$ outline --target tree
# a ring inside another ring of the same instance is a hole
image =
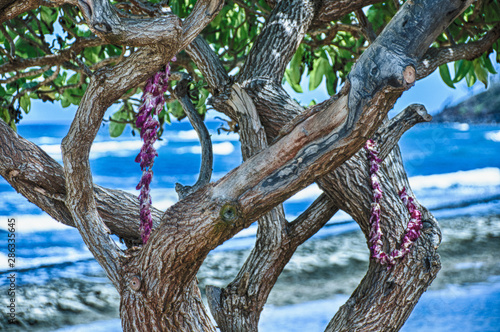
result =
[[[0,4],[1,38],[0,139],[0,174],[19,192],[58,221],[77,228],[85,242],[120,294],[122,325],[125,331],[215,331],[202,301],[195,275],[209,252],[258,219],[256,244],[235,280],[224,288],[207,287],[208,305],[221,331],[255,331],[266,300],[277,278],[297,247],[320,229],[340,208],[350,214],[364,232],[369,246],[373,246],[373,190],[370,180],[370,160],[362,147],[369,138],[377,142],[382,163],[377,173],[385,197],[380,202],[383,252],[399,248],[412,213],[419,212],[423,227],[406,256],[388,262],[375,253],[366,275],[345,305],[333,317],[326,331],[399,331],[420,297],[438,273],[440,233],[436,219],[415,199],[411,206],[397,195],[403,188],[413,198],[397,146],[398,138],[415,123],[431,120],[422,105],[411,105],[390,121],[386,115],[400,95],[417,81],[439,68],[443,81],[451,86],[464,78],[472,85],[477,79],[487,84],[488,71],[495,72],[488,56],[500,47],[499,1],[432,0],[394,1],[361,0],[251,1],[192,0],[165,2],[158,1],[58,0],[1,0]],[[93,185],[88,152],[108,108],[115,102],[122,106],[109,120],[111,136],[119,136],[127,124],[136,130],[134,96],[147,88],[143,82],[165,68],[175,55],[171,87],[167,96],[168,106],[159,115],[160,124],[187,115],[200,135],[204,156],[199,181],[192,187],[177,185],[180,200],[165,212],[152,209],[153,229],[147,243],[140,242],[140,207],[137,198],[125,192]],[[15,125],[30,109],[31,99],[80,105],[62,146],[64,166],[57,163],[32,143],[14,133]],[[209,104],[238,124],[245,162],[215,183],[211,183],[211,143],[201,120],[209,93]],[[296,91],[302,91],[299,84],[307,67],[310,89],[315,89],[325,78],[331,98],[305,109],[285,92],[281,84],[284,78]],[[286,220],[280,203],[315,181],[324,192],[292,223]],[[117,234],[129,247],[121,250],[110,235]],[[455,74],[452,80],[447,63],[455,61]],[[227,74],[238,68],[237,76]]]

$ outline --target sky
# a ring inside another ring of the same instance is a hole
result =
[[[415,103],[423,104],[431,115],[438,113],[444,106],[457,103],[475,94],[485,91],[485,87],[481,82],[477,82],[473,87],[468,88],[464,80],[456,85],[456,89],[449,88],[442,80],[437,70],[433,74],[421,80],[417,81],[413,87],[402,95],[395,105],[393,110],[388,114],[392,117],[409,105]],[[70,123],[74,117],[77,107],[73,105],[64,109],[57,103],[43,102],[39,100],[33,100],[30,113],[24,116],[20,124],[37,123]],[[318,103],[328,98],[325,81],[314,91],[308,91],[308,78],[304,76],[301,83],[304,93],[300,94],[296,93],[286,84],[285,89],[291,96],[301,101],[302,104],[308,105],[313,98]],[[207,118],[211,118],[222,115],[214,111],[210,111]],[[114,112],[112,107],[107,113],[106,118]]]

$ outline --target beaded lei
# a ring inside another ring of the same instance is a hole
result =
[[[383,244],[382,240],[383,234],[380,225],[380,214],[381,216],[380,201],[383,196],[383,191],[377,173],[380,167],[382,160],[378,158],[377,144],[371,139],[366,142],[364,149],[369,153],[370,169],[370,175],[372,190],[372,198],[370,224],[371,226],[369,243],[372,257],[379,263],[391,267],[395,264],[395,260],[404,257],[410,250],[413,244],[419,237],[422,226],[421,213],[416,207],[414,203],[414,199],[408,195],[405,187],[399,192],[399,196],[407,208],[411,216],[403,240],[399,249],[396,249],[389,253],[385,253],[382,248]]]

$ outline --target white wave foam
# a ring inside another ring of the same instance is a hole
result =
[[[141,140],[133,140],[121,141],[109,140],[111,141],[94,142],[91,148],[89,159],[96,159],[107,156],[124,157],[132,156],[138,154],[143,144]],[[53,158],[59,161],[62,161],[62,153],[60,144],[41,144],[40,147]],[[167,144],[167,140],[160,141],[157,141],[154,145],[156,149]]]
[[[31,233],[44,231],[55,230],[64,230],[72,228],[55,220],[47,214],[42,215],[26,215],[14,216],[15,220],[15,228],[16,232],[25,233]],[[7,231],[7,223],[0,223],[0,229],[6,231]]]
[[[450,173],[421,176],[414,176],[409,179],[412,189],[417,190],[427,188],[440,188],[442,189],[451,187],[456,185],[467,186],[496,186],[500,185],[500,169],[492,167],[485,168],[466,171],[461,171]]]
[[[8,258],[9,257],[5,254],[1,252],[0,253],[0,271],[4,271],[9,269]]]
[[[90,251],[86,247],[82,247],[82,250],[77,250],[73,248],[63,247],[65,248],[59,248],[58,255],[51,256],[47,257],[42,257],[38,256],[33,258],[21,257],[20,256],[16,257],[16,269],[29,269],[52,265],[76,262],[76,261],[83,260],[91,259],[93,257]],[[0,254],[0,258],[3,260],[0,263],[0,271],[5,271],[9,269],[7,265],[7,258],[3,259],[4,254]]]
[[[486,132],[485,135],[484,134],[485,139],[490,140],[494,142],[500,142],[500,130],[496,131],[494,131]]]
[[[228,142],[225,142],[221,143],[213,144],[213,154],[216,155],[229,155],[234,152],[234,146],[232,143]],[[177,154],[184,154],[188,153],[195,154],[201,154],[201,147],[197,145],[198,146],[192,146],[177,148],[176,151]]]
[[[468,131],[470,127],[468,123],[453,123],[452,126],[452,128],[460,131]]]
[[[489,168],[485,168],[466,171],[461,171],[449,173],[421,176],[414,176],[409,179],[412,189],[417,190],[432,188],[444,189],[459,185],[465,187],[491,187],[500,185],[500,168],[490,167]],[[316,184],[312,184],[287,200],[288,203],[294,203],[312,201],[318,197],[323,192]]]
[[[195,141],[195,142],[199,141],[198,135],[197,135],[196,131],[192,129],[193,130],[177,131],[168,131],[163,134],[163,138],[164,137],[172,141]],[[221,134],[218,134],[217,131],[209,130],[210,135],[212,141],[239,141],[239,137],[238,134],[221,132]]]
[[[290,198],[289,198],[287,202],[296,202],[307,201],[311,201],[315,199],[320,195],[321,195],[322,191],[316,184],[312,184],[294,195]]]
[[[61,140],[60,138],[54,137],[43,136],[33,140],[34,143],[41,144],[60,144]]]

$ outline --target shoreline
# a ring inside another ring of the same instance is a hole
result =
[[[270,311],[303,306],[301,310],[311,303],[331,303],[337,301],[340,306],[356,287],[365,273],[368,263],[369,254],[364,237],[361,232],[357,231],[330,237],[315,239],[302,244],[279,278],[269,298],[266,306]],[[108,281],[100,278],[82,279],[69,279],[59,278],[42,285],[29,284],[20,285],[17,294],[19,326],[7,325],[5,310],[8,298],[1,297],[0,301],[2,316],[0,328],[10,331],[53,331],[59,328],[82,324],[87,325],[96,321],[109,321],[118,318],[119,298],[118,294]],[[446,218],[439,220],[443,234],[443,240],[439,249],[442,263],[442,269],[426,294],[450,293],[449,289],[464,289],[473,285],[489,284],[492,289],[500,289],[500,274],[500,258],[494,255],[500,251],[500,214],[491,216]],[[248,254],[249,250],[212,252],[204,264],[198,276],[202,291],[207,284],[224,286],[234,277]],[[451,308],[434,308],[441,311]],[[334,309],[329,315],[333,316]]]

